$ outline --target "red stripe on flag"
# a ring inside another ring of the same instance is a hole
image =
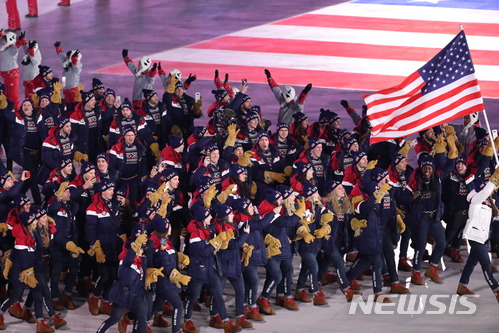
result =
[[[419,20],[394,19],[367,17],[362,17],[335,15],[306,14],[272,23],[274,25],[285,25],[315,27],[336,28],[380,30],[427,33],[442,33],[454,35],[458,27],[461,22],[447,22]],[[483,23],[466,23],[465,26],[467,35],[490,36],[497,36],[499,29],[499,24]]]
[[[378,75],[368,74],[325,71],[303,70],[283,68],[277,68],[267,67],[282,85],[295,85],[304,86],[311,82],[317,87],[371,91],[379,90],[387,86],[391,86],[400,83],[401,76]],[[178,68],[185,73],[195,73],[199,79],[213,80],[214,70],[217,69],[222,73],[231,73],[231,82],[239,82],[243,78],[247,78],[248,82],[253,83],[267,83],[265,76],[263,72],[264,67],[242,66],[202,63],[174,62],[156,58],[151,62],[161,62],[163,68]],[[499,83],[492,81],[480,81],[480,85],[483,97],[499,98]],[[129,75],[132,80],[133,76],[125,64],[121,63],[120,64],[100,69],[95,72],[100,73]]]
[[[293,54],[321,56],[332,56],[377,59],[422,61],[427,62],[432,56],[440,51],[440,49],[434,48],[402,47],[351,43],[331,42],[270,38],[243,37],[235,36],[225,36],[216,39],[191,45],[187,48],[200,49],[225,50],[255,52]],[[499,51],[474,51],[472,53],[473,60],[475,64],[486,65],[498,65]]]

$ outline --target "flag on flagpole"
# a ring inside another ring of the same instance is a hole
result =
[[[394,87],[382,90],[369,95],[364,95],[364,99],[368,108],[367,114],[372,126],[370,143],[374,143],[407,136],[420,131],[485,109],[483,103],[471,56],[464,31],[461,31],[451,42],[426,64],[408,77],[400,84]]]

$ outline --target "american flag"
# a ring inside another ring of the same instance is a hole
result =
[[[368,108],[368,117],[372,124],[371,143],[374,143],[407,136],[427,128],[435,126],[472,113],[484,110],[484,106],[465,34],[462,30],[451,42],[426,64],[407,78],[404,82],[397,86],[379,91],[364,97]]]
[[[231,81],[236,82],[246,77],[250,83],[267,83],[262,70],[267,67],[280,85],[304,86],[311,81],[315,87],[370,91],[375,91],[395,85],[425,63],[445,45],[456,33],[461,23],[466,29],[483,97],[499,98],[499,7],[496,0],[488,0],[461,2],[438,0],[419,1],[415,0],[358,0],[322,8],[278,21],[233,32],[217,38],[174,49],[161,50],[149,55],[154,62],[161,62],[164,69],[178,68],[185,73],[195,73],[199,79],[212,80],[215,67],[222,73],[230,73]],[[128,70],[120,60],[116,65],[98,70],[97,72],[130,75]]]

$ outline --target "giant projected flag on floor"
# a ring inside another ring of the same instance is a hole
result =
[[[251,82],[267,82],[262,69],[268,68],[280,84],[305,85],[310,81],[317,87],[339,88],[375,91],[398,84],[404,78],[423,65],[458,33],[460,23],[464,27],[482,91],[483,97],[499,98],[499,1],[489,0],[460,1],[430,0],[424,1],[412,0],[367,0],[349,2],[324,8],[279,21],[239,31],[207,41],[150,55],[153,61],[161,61],[164,68],[178,68],[185,73],[196,73],[199,78],[212,80],[215,67],[221,72],[230,73],[233,79],[247,78]],[[125,64],[121,64],[103,69],[98,72],[130,74]]]

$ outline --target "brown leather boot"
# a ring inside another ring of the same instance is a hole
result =
[[[415,284],[416,285],[424,285],[425,283],[421,276],[420,272],[413,271],[411,277],[411,283]]]
[[[4,316],[2,315],[0,315],[0,330],[5,330],[6,328],[6,326],[4,320]]]
[[[350,288],[357,291],[361,290],[361,286],[358,283],[356,279],[353,279],[353,280],[349,282],[349,284]]]
[[[269,301],[261,296],[260,296],[256,303],[258,304],[260,313],[262,313],[266,315],[275,315],[275,311],[273,310],[271,305]]]
[[[245,328],[253,328],[253,325],[248,321],[246,319],[244,315],[240,315],[242,316],[237,317],[236,322],[236,326],[239,326],[244,329]]]
[[[256,307],[252,308],[249,308],[249,312],[246,313],[246,318],[255,321],[263,321],[264,319],[262,315],[260,313],[258,308]]]
[[[284,305],[285,297],[283,296],[277,296],[275,301],[275,305],[283,307]]]
[[[161,314],[155,314],[153,318],[153,321],[152,326],[161,327],[170,327],[171,325],[171,323],[164,319]]]
[[[383,294],[376,294],[374,298],[374,301],[380,303],[391,303],[391,302],[390,298]]]
[[[426,269],[425,276],[429,277],[433,282],[438,283],[442,283],[442,279],[439,276],[437,271],[438,267],[431,265]]]
[[[224,329],[224,333],[236,333],[241,331],[242,329],[242,327],[236,324],[235,326],[231,320],[229,320],[225,322],[223,327]]]
[[[391,293],[398,294],[404,294],[409,293],[409,289],[403,286],[402,284],[398,283],[393,283],[395,284],[391,284]]]
[[[362,295],[362,293],[354,290],[352,288],[348,288],[343,291],[343,292],[346,298],[347,302],[351,302],[352,301],[354,297],[358,297],[358,296]]]
[[[92,315],[99,315],[99,299],[95,297],[92,295],[90,295],[87,300],[88,302],[89,310]]]
[[[289,297],[287,298],[285,298],[283,306],[287,309],[290,310],[295,311],[299,309],[299,308],[294,299],[295,298]]]
[[[220,316],[221,315],[215,315],[217,316],[210,317],[209,326],[212,327],[219,329],[220,329],[224,328],[224,324]]]
[[[325,305],[329,304],[328,303],[323,294],[319,292],[315,294],[313,298],[313,304],[317,306]]]
[[[62,300],[60,299],[55,299],[57,300],[52,300],[52,304],[54,308],[55,311],[63,311],[65,308]]]
[[[102,314],[110,315],[111,313],[112,307],[110,302],[102,301],[101,300],[101,304],[99,308],[99,313]]]
[[[24,319],[22,315],[23,315],[23,310],[21,307],[20,303],[16,302],[18,303],[14,303],[13,305],[9,307],[8,311],[10,315],[16,318],[20,319]]]
[[[31,324],[33,324],[37,322],[32,313],[31,310],[25,307],[24,307],[22,311],[22,319],[23,319],[27,322]]]
[[[457,294],[461,296],[466,295],[475,295],[475,293],[471,291],[468,287],[458,283]]]
[[[60,297],[61,301],[63,302],[64,306],[70,310],[74,310],[76,308],[75,306],[71,295],[67,295],[63,293],[62,293]]]
[[[182,330],[186,333],[197,333],[199,332],[194,325],[195,324],[191,321],[193,320],[185,320],[183,326],[182,325]]]
[[[131,322],[132,321],[128,319],[127,314],[129,311],[130,310],[126,310],[120,318],[120,319],[118,323],[118,327],[119,333],[126,333],[127,327]]]
[[[309,303],[312,301],[305,290],[300,290],[302,291],[296,291],[295,296],[295,300],[300,301],[304,303]]]
[[[61,327],[66,325],[67,323],[67,322],[59,316],[62,314],[58,313],[52,317],[52,322],[53,320],[54,326],[57,330],[58,329]]]
[[[398,270],[400,271],[411,272],[413,269],[408,258],[400,258],[399,261],[398,266]]]
[[[453,249],[451,254],[451,258],[453,262],[458,263],[464,263],[464,260],[460,254],[460,251],[457,249]]]
[[[163,306],[163,315],[172,316],[174,311],[170,303],[169,302],[165,302]]]
[[[47,333],[54,332],[55,330],[47,324],[47,319],[42,319],[44,320],[37,321],[36,324],[36,332],[39,333]]]

